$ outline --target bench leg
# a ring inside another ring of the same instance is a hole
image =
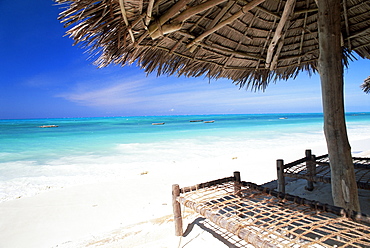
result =
[[[181,209],[181,204],[177,201],[177,197],[180,196],[180,189],[178,184],[174,184],[172,187],[172,201],[174,217],[175,229],[175,235],[178,236],[182,236],[183,234],[183,229]]]
[[[307,180],[307,186],[304,188],[309,191],[313,191],[314,187],[314,183],[312,180],[316,173],[316,165],[315,160],[316,160],[314,155],[312,155],[311,150],[306,150],[306,154],[307,162],[306,160],[307,173],[311,180]]]
[[[285,185],[284,168],[284,161],[282,159],[278,159],[280,160],[277,160],[277,165],[276,163],[277,169],[277,174],[278,182],[277,191],[283,193],[285,193]]]

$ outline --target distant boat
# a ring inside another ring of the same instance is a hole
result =
[[[190,120],[190,122],[203,122],[203,120]]]
[[[161,123],[152,123],[152,125],[164,125],[166,123],[163,122]]]
[[[42,128],[47,128],[58,127],[58,125],[43,125],[38,127]]]
[[[214,123],[216,121],[213,120],[211,121],[204,121],[204,123]]]
[[[281,119],[289,119],[286,117],[280,117],[282,118],[278,118]]]

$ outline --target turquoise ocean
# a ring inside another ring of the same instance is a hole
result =
[[[183,162],[206,159],[216,159],[223,156],[235,156],[265,153],[270,149],[320,143],[325,141],[322,130],[323,124],[323,114],[260,114],[160,116],[79,118],[0,120],[0,202],[20,197],[33,195],[38,192],[52,188],[76,184],[93,182],[138,173],[145,170],[158,168],[165,163]],[[346,118],[350,140],[370,137],[370,113],[347,113]],[[44,125],[56,125],[59,127],[39,128]],[[153,123],[165,123],[162,125],[153,125]]]

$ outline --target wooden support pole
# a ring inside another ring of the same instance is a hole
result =
[[[278,160],[277,161],[277,174],[278,182],[277,191],[280,192],[285,193],[285,185],[284,168],[284,160],[280,159]]]
[[[240,194],[241,186],[241,178],[240,173],[239,171],[235,171],[234,174],[234,193],[239,196],[242,194]]]
[[[306,158],[307,159],[306,162],[307,174],[311,180],[307,180],[307,185],[305,188],[306,190],[311,191],[314,189],[314,184],[312,180],[316,173],[316,165],[314,161],[312,159],[312,151],[309,149],[308,148],[305,152]]]
[[[360,207],[356,180],[351,152],[351,148],[349,143],[345,119],[344,102],[343,55],[341,44],[342,29],[341,24],[341,0],[319,0],[318,3],[318,20],[319,42],[319,49],[320,53],[318,63],[318,69],[320,76],[324,118],[324,131],[327,143],[328,152],[330,159],[332,193],[334,205],[344,208],[360,212]]]
[[[178,184],[174,184],[173,186],[172,184],[172,201],[174,217],[175,229],[175,235],[178,236],[182,236],[183,234],[182,222],[181,205],[177,200],[177,197],[180,196],[180,189]]]

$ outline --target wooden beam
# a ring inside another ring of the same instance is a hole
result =
[[[356,51],[357,51],[364,47],[370,46],[370,44],[363,44],[359,46],[357,46],[354,48],[352,49]]]
[[[240,66],[228,66],[223,68],[223,69],[228,70],[246,70],[246,67]],[[317,58],[309,60],[303,62],[301,62],[305,64],[309,64],[313,65],[317,60]],[[287,65],[285,66],[279,66],[278,69],[283,69],[292,67],[296,67],[293,65]],[[249,70],[258,71],[263,71],[267,70],[263,67],[264,68],[256,67],[258,68],[251,69]]]
[[[250,2],[242,7],[243,8],[232,16],[225,20],[219,23],[214,27],[208,30],[201,35],[199,36],[190,43],[187,47],[190,48],[196,43],[200,41],[209,35],[213,33],[223,27],[231,23],[237,19],[245,14],[245,13],[254,8],[261,3],[265,1],[266,0],[253,0]]]
[[[133,43],[135,43],[135,39],[131,28],[128,21],[126,13],[124,6],[123,0],[119,0],[120,7],[122,16],[127,27],[127,29],[130,35],[132,42]]]
[[[216,50],[220,52],[228,54],[232,54],[232,55],[240,57],[244,57],[256,60],[264,60],[264,58],[257,55],[245,53],[244,52],[240,52],[227,49],[219,48],[213,46],[207,45],[203,43],[198,43],[198,45],[209,49],[212,50]]]
[[[222,9],[217,15],[214,19],[208,26],[208,28],[213,28],[219,21],[228,11],[235,3],[234,1],[229,1]]]
[[[299,54],[302,54],[303,48],[304,39],[305,31],[307,24],[308,12],[306,12],[305,15],[303,26],[302,30],[301,35],[300,45]],[[301,62],[301,57],[299,57],[298,62],[299,65]],[[307,8],[309,4],[309,3],[307,0],[306,5]]]
[[[179,12],[183,7],[185,7],[188,2],[187,0],[180,0],[175,4],[158,19],[157,22],[153,22],[150,26],[149,24],[148,30],[151,35],[153,33],[160,28],[158,27],[162,25],[166,22]]]
[[[185,39],[184,35],[183,37],[179,38],[181,39],[177,41],[175,45],[171,48],[170,53],[172,53],[182,44]]]
[[[282,37],[279,39],[276,51],[275,52],[272,61],[270,65],[270,71],[271,71],[277,68],[278,61],[280,56],[280,53],[284,44],[285,34],[286,36],[286,30],[289,28],[290,24],[290,20],[293,14],[293,12],[292,11],[290,15],[284,26],[285,28]],[[307,13],[306,14],[307,16]]]
[[[284,44],[284,40],[286,35],[286,31],[289,27],[290,25],[290,21],[291,17],[293,14],[293,12],[291,12],[291,14],[288,19],[285,25],[285,29],[281,38],[279,39],[277,47],[273,57],[272,61],[270,65],[270,71],[271,71],[277,68],[278,61],[280,56],[280,53]],[[306,14],[307,16],[307,13]]]
[[[203,3],[187,9],[177,16],[174,20],[175,21],[182,22],[195,15],[202,12],[219,4],[228,0],[210,0]]]
[[[258,12],[256,12],[252,19],[247,28],[243,34],[243,37],[247,37],[247,35],[251,26],[252,26],[255,20],[258,16]],[[225,62],[224,66],[223,68],[227,66],[230,60],[231,62],[234,56],[232,53],[231,57],[230,55]],[[241,40],[239,41],[237,47],[236,45],[235,50],[238,50],[240,46],[242,43],[243,39],[239,39]],[[260,61],[260,59],[257,60]]]
[[[353,5],[348,9],[346,10],[349,12],[351,12],[356,9],[364,7],[366,8],[367,7],[369,3],[366,1],[359,1],[357,4]],[[366,6],[361,6],[361,5],[365,5]]]
[[[177,34],[179,34],[185,37],[192,39],[196,38],[195,37],[194,35],[187,33],[189,32],[181,31],[177,31]]]
[[[174,32],[180,30],[182,26],[182,23],[176,22],[177,23],[172,23],[161,26],[160,29],[157,30],[153,33],[149,34],[150,36],[153,40],[158,38],[166,34]]]
[[[356,33],[355,33],[349,37],[347,37],[347,39],[351,39],[357,37],[357,36],[361,36],[367,33],[370,33],[370,28],[368,27],[364,29]]]
[[[189,8],[184,11],[171,21],[171,23],[163,26],[161,28],[162,30],[165,29],[169,31],[165,32],[161,32],[159,25],[157,29],[152,33],[149,33],[153,40],[167,33],[173,32],[178,30],[181,29],[181,23],[191,17],[208,9],[212,8],[217,5],[223,2],[227,1],[228,0],[211,0],[203,3],[199,5]],[[179,27],[176,29],[172,29],[165,26],[174,26]]]
[[[274,68],[275,70],[278,62],[278,61],[281,50],[284,44],[284,41],[286,32],[285,32],[282,37],[278,42],[278,45],[275,53],[274,54],[272,61],[270,65],[270,71],[274,70]]]
[[[266,9],[259,6],[258,5],[255,9],[263,12],[279,19],[281,18],[279,15],[267,10]]]
[[[151,20],[152,16],[152,12],[154,4],[154,0],[149,0],[148,6],[147,8],[147,12],[145,20],[145,25],[148,26]]]
[[[171,50],[170,53],[174,52],[177,47],[185,40],[185,37],[192,39],[193,39],[196,37],[188,33],[189,32],[191,33],[197,26],[205,17],[206,16],[213,10],[209,9],[208,10],[205,14],[201,16],[195,24],[193,24],[193,25],[188,32],[178,31],[177,30],[177,34],[181,34],[183,36]]]
[[[271,37],[272,31],[272,29],[270,29],[266,37],[266,39],[260,53],[261,57],[265,52],[266,48],[268,45],[269,41]],[[274,18],[273,25],[271,26],[275,26],[276,22],[282,17],[279,16]],[[280,1],[278,5],[277,11],[278,10],[279,12],[282,6],[282,2]],[[258,70],[260,66],[261,60],[259,60],[257,64],[255,69]]]
[[[275,33],[268,48],[266,59],[265,69],[266,68],[270,68],[270,64],[274,54],[275,48],[282,35],[283,29],[287,21],[289,20],[295,6],[296,0],[287,0],[286,4],[285,5],[283,13],[279,23],[275,31]]]
[[[279,15],[268,10],[262,7],[258,6],[256,6],[255,9],[258,10],[262,11],[263,12],[279,19],[280,19],[280,15]],[[249,3],[245,0],[236,0],[239,2],[243,4],[247,4]]]
[[[299,10],[298,10],[293,13],[298,15],[299,14],[305,14],[313,12],[318,12],[318,9],[316,8],[311,9]]]
[[[134,25],[136,25],[141,21],[143,21],[145,25],[145,20],[143,20],[145,16],[146,18],[147,13],[142,13],[136,20],[132,22],[131,27],[132,28],[136,26]],[[143,33],[136,43],[134,43],[135,48],[136,46],[136,45],[140,44],[140,42],[148,36],[148,32],[146,31],[147,32],[143,32]]]
[[[190,32],[191,32],[196,28],[197,28],[199,23],[212,11],[212,9],[208,9],[208,11],[198,19],[196,23],[193,25],[189,31]],[[190,48],[189,50],[192,54],[193,53],[197,46],[194,46]],[[195,39],[195,38],[196,37],[192,38]]]

